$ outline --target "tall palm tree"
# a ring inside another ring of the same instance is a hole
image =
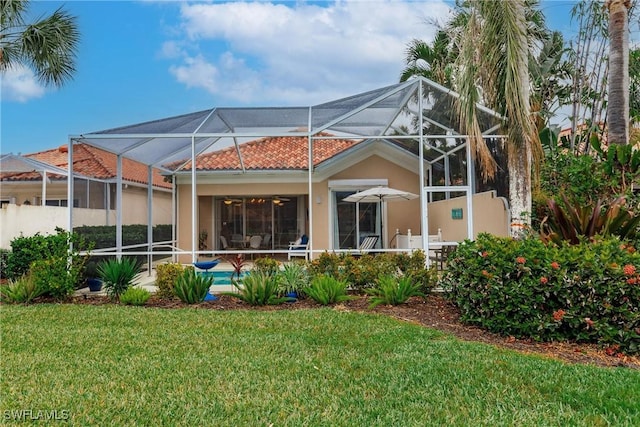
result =
[[[609,65],[608,121],[608,142],[615,144],[628,144],[629,140],[629,89],[630,85],[629,74],[629,35],[628,16],[631,5],[631,0],[607,0],[606,4],[609,14],[609,32],[610,42]]]
[[[27,24],[24,17],[28,9],[29,1],[13,0],[0,0],[0,73],[4,74],[8,69],[20,65],[26,66],[32,69],[42,84],[60,86],[70,79],[75,71],[75,57],[79,40],[79,33],[75,18],[60,8],[50,15],[42,18],[33,23]]]
[[[470,144],[487,176],[495,174],[495,166],[481,134],[475,104],[484,99],[489,106],[506,117],[505,123],[509,176],[509,197],[512,220],[511,230],[513,235],[520,234],[523,226],[530,224],[532,179],[532,167],[534,158],[541,155],[540,143],[530,107],[530,84],[529,73],[530,41],[535,32],[528,14],[535,13],[536,1],[522,0],[496,1],[492,0],[470,0],[466,3],[469,15],[466,27],[460,38],[460,54],[457,68],[459,75],[454,79],[458,93],[460,93],[459,108],[460,119],[469,137]],[[477,86],[482,86],[482,98]]]

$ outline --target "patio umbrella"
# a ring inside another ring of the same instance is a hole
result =
[[[344,201],[351,202],[375,203],[380,202],[404,200],[410,200],[418,198],[418,195],[405,191],[383,186],[379,186],[355,193],[343,199]],[[383,219],[381,215],[381,239],[382,235]],[[384,240],[383,242],[383,248],[384,246]]]
[[[419,197],[418,195],[405,191],[382,186],[378,186],[355,193],[343,199],[344,201],[351,202],[367,202],[371,203],[394,200],[411,200]]]

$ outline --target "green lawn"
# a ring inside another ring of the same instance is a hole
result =
[[[155,309],[114,306],[54,305],[1,306],[0,407],[5,423],[11,410],[66,411],[74,425],[297,426],[303,425],[348,426],[500,425],[519,426],[572,425],[640,425],[640,372],[627,369],[572,365],[480,344],[462,342],[450,336],[380,315],[337,311],[332,309],[222,312],[198,309]]]

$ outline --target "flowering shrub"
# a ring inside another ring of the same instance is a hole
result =
[[[448,270],[441,282],[451,300],[460,308],[463,320],[501,334],[532,338],[536,340],[571,340],[619,346],[619,350],[632,354],[640,354],[640,253],[632,246],[612,237],[571,245],[546,244],[534,237],[517,240],[481,234],[475,242],[463,241],[449,262]]]
[[[404,276],[410,277],[412,282],[420,284],[420,290],[424,293],[430,292],[437,282],[437,273],[435,268],[425,269],[426,259],[424,251],[414,251],[410,253],[378,254],[374,256],[367,254],[360,257],[354,257],[347,253],[338,254],[325,252],[316,259],[309,262],[308,267],[311,276],[327,275],[348,283],[351,290],[363,292],[370,288],[374,287],[380,276],[393,275],[400,273]]]

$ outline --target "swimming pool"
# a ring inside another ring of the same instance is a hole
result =
[[[231,276],[234,275],[234,279],[236,277],[234,272],[230,270],[220,271],[197,271],[197,275],[208,276],[213,277],[214,280],[213,285],[218,285],[227,286],[232,285],[231,280]],[[247,273],[242,271],[240,278],[244,277]]]

